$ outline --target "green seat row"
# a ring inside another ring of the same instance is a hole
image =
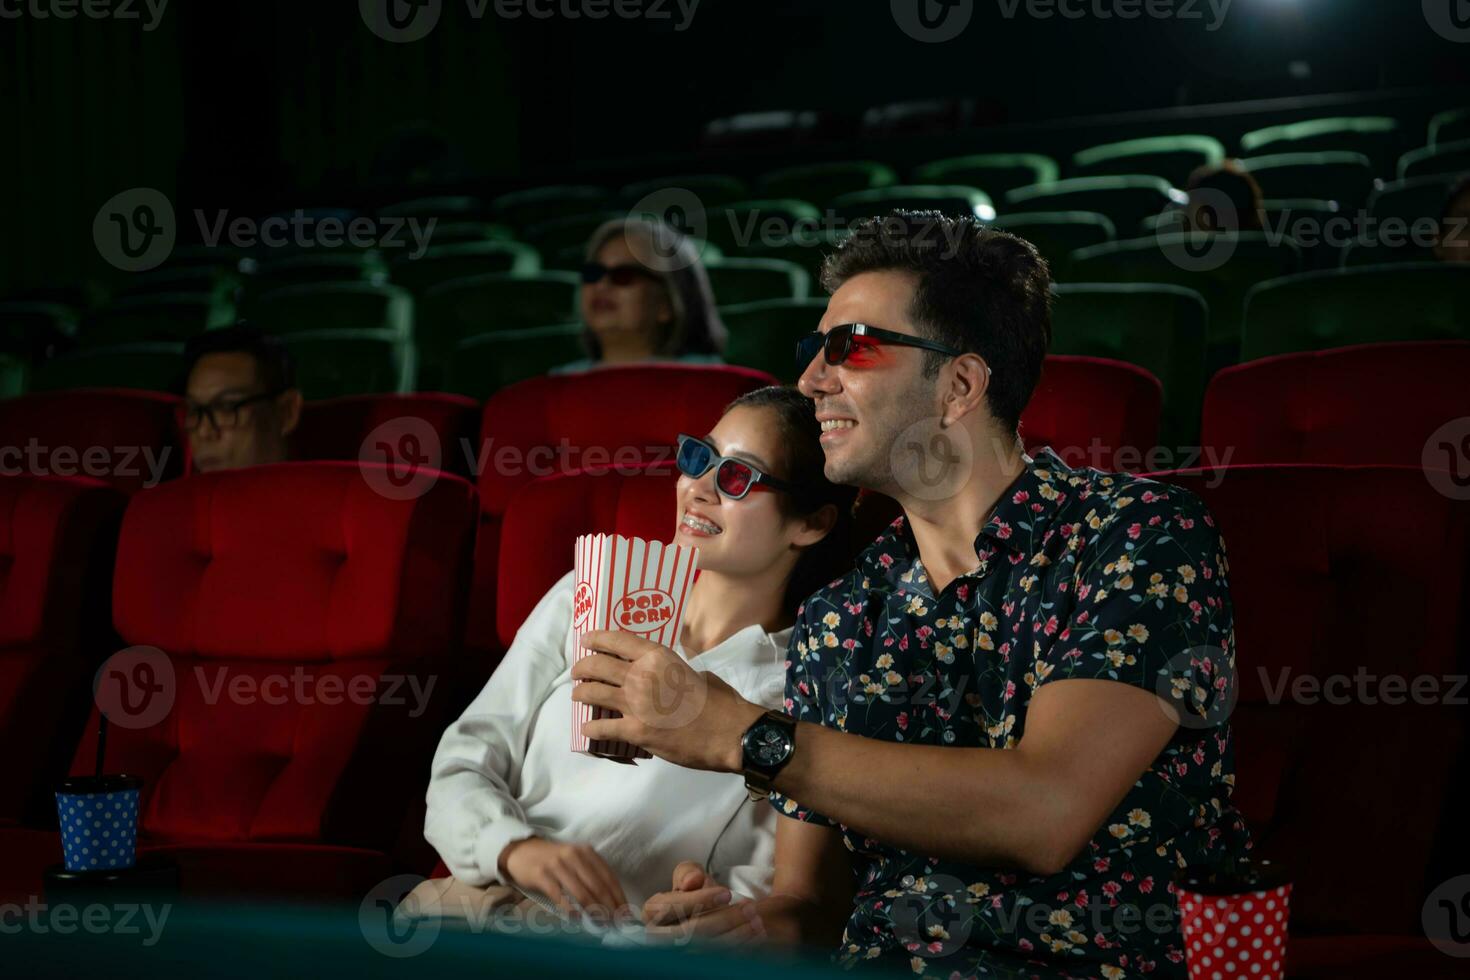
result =
[[[406,392],[417,389],[417,357],[413,342],[387,330],[315,330],[286,335],[283,339],[296,361],[298,384],[308,398],[318,399],[354,394]],[[116,387],[178,392],[183,384],[183,344],[147,342],[79,349],[34,365],[29,380],[29,390],[42,391],[89,387]]]

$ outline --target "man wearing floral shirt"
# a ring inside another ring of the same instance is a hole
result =
[[[786,710],[797,723],[775,774],[752,773],[752,751],[741,737],[772,726],[759,709],[715,684],[697,688],[701,709],[691,713],[677,692],[696,690],[670,651],[626,634],[592,634],[587,647],[615,655],[583,659],[575,698],[624,711],[622,720],[597,722],[593,737],[625,738],[679,765],[746,773],[781,812],[773,895],[757,903],[735,903],[696,866],[680,866],[671,892],[649,901],[644,918],[656,927],[678,920],[698,934],[797,941],[834,940],[832,908],[844,924],[837,956],[847,965],[877,960],[932,977],[1184,977],[1183,947],[1174,910],[1172,875],[1185,864],[1232,862],[1249,850],[1246,828],[1230,800],[1234,778],[1228,711],[1233,699],[1234,639],[1225,548],[1204,505],[1184,490],[1130,476],[1069,468],[1047,449],[1025,456],[1016,433],[1050,339],[1049,276],[1033,247],[1011,236],[933,214],[900,214],[860,225],[823,271],[831,296],[799,385],[816,404],[829,478],[887,493],[905,513],[861,555],[854,571],[812,596],[798,610],[788,658]]]

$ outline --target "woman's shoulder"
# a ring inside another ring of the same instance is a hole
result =
[[[714,671],[741,694],[745,699],[771,709],[778,709],[782,705],[786,672],[785,663],[791,628],[775,632],[767,632],[758,625],[739,631],[730,641],[741,646]]]
[[[549,588],[522,622],[517,631],[517,640],[523,634],[556,640],[568,631],[571,624],[575,571],[568,571]]]

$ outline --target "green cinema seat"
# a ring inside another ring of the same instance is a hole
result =
[[[709,211],[707,215],[706,239],[717,247],[725,255],[748,255],[757,250],[786,241],[800,234],[812,234],[822,227],[822,212],[810,202],[796,199],[760,199],[742,201]]]
[[[587,244],[596,230],[608,221],[627,217],[626,212],[602,210],[565,216],[527,227],[520,236],[521,240],[533,246],[540,253],[542,268],[566,271],[578,270],[584,262]]]
[[[768,258],[726,258],[706,267],[717,306],[727,306],[769,300],[804,300],[809,296],[811,289],[811,278],[807,271],[799,265],[788,260]]]
[[[1296,241],[1302,254],[1302,271],[1337,267],[1340,263],[1342,247],[1340,240],[1346,232],[1339,233],[1338,226],[1344,221],[1353,221],[1358,211],[1346,209],[1335,200],[1304,199],[1265,199],[1263,203],[1265,229],[1272,234],[1284,235]],[[1339,225],[1328,226],[1335,220]],[[1326,234],[1330,227],[1333,234]]]
[[[657,203],[665,198],[671,201],[683,196],[679,192],[686,191],[694,195],[705,209],[722,206],[751,198],[750,187],[741,179],[731,174],[684,174],[630,183],[622,188],[618,196],[631,208],[649,199]]]
[[[1370,158],[1377,173],[1386,177],[1403,139],[1397,119],[1384,116],[1350,116],[1313,119],[1258,129],[1243,134],[1240,141],[1241,155],[1246,157],[1282,153],[1333,151],[1358,151]]]
[[[1344,268],[1435,261],[1431,242],[1438,235],[1439,223],[1453,179],[1450,175],[1437,174],[1384,183],[1371,194],[1366,207],[1368,215],[1374,221],[1372,238],[1354,241],[1343,253],[1341,263]],[[1391,229],[1395,234],[1391,242],[1387,233]]]
[[[84,318],[76,337],[78,345],[90,347],[137,343],[182,341],[213,326],[223,325],[234,320],[233,306],[221,304],[217,297],[210,294],[189,293],[185,294],[160,294],[123,298]]]
[[[403,287],[362,282],[343,282],[284,287],[259,296],[250,306],[250,320],[263,329],[281,335],[324,330],[385,330],[407,340],[413,336],[414,299]]]
[[[508,241],[515,239],[510,227],[501,224],[479,221],[450,221],[438,220],[428,232],[428,240],[430,247],[492,241]]]
[[[148,271],[129,274],[114,283],[112,294],[114,301],[126,298],[187,294],[210,296],[215,304],[232,303],[235,291],[241,283],[241,275],[234,270],[216,266],[169,266],[165,265]]]
[[[569,272],[543,272],[530,278],[498,273],[447,282],[429,289],[417,310],[416,337],[421,360],[420,381],[424,390],[433,390],[442,382],[445,365],[450,361],[457,342],[467,337],[506,330],[521,330],[577,320],[580,276]]]
[[[1175,190],[1166,179],[1153,176],[1134,175],[1076,178],[1014,189],[1005,195],[1006,212],[1065,211],[1087,211],[1103,214],[1112,222],[1118,234],[1131,236],[1139,229],[1145,219],[1186,202],[1184,192]]]
[[[1442,213],[1454,178],[1447,175],[1430,175],[1384,183],[1370,195],[1367,205],[1368,214],[1380,223],[1389,218],[1398,218],[1407,223],[1427,218],[1437,221]]]
[[[1071,161],[1072,175],[1080,177],[1145,174],[1162,177],[1175,187],[1183,187],[1191,173],[1199,167],[1220,165],[1226,157],[1225,146],[1212,136],[1190,134],[1142,138],[1109,143],[1084,149],[1074,154]]]
[[[385,218],[416,218],[422,221],[432,218],[438,223],[479,221],[490,211],[485,202],[476,197],[467,195],[445,195],[414,198],[382,206],[377,209],[378,216]]]
[[[1434,146],[1470,139],[1470,107],[1447,110],[1436,115],[1431,119],[1428,129],[1428,144]]]
[[[1338,201],[1344,209],[1361,207],[1373,188],[1373,165],[1365,154],[1347,151],[1309,153],[1282,153],[1242,159],[1240,163],[1257,181],[1266,199],[1312,199]]]
[[[483,400],[500,389],[516,382],[544,375],[552,368],[587,357],[581,342],[583,329],[580,324],[570,323],[536,328],[497,331],[464,338],[455,344],[444,373],[444,390]]]
[[[518,229],[577,214],[584,214],[611,206],[611,194],[604,188],[586,185],[556,185],[528,189],[504,194],[493,201],[491,211],[496,220]]]
[[[990,197],[979,188],[960,185],[896,185],[887,187],[849,193],[833,199],[830,205],[840,219],[850,222],[897,211],[937,211],[951,217],[976,219],[987,222],[995,218],[996,212]]]
[[[1116,240],[1116,229],[1106,216],[1092,212],[1062,212],[1026,212],[1000,215],[990,227],[1016,235],[1031,242],[1048,262],[1053,280],[1068,281],[1071,277],[1071,255],[1080,249]]]
[[[76,332],[78,315],[70,308],[56,303],[28,302],[0,302],[0,351],[26,358],[41,359],[62,346]]]
[[[937,160],[919,167],[911,174],[911,184],[961,185],[979,188],[997,200],[1011,190],[1023,186],[1052,183],[1060,178],[1059,164],[1052,157],[1033,153],[1010,153],[1006,154],[974,154]]]
[[[307,399],[316,400],[352,395],[401,393],[415,391],[416,369],[416,353],[413,342],[390,330],[333,330],[329,329],[283,334],[282,340],[295,361],[298,385]]]
[[[183,383],[183,344],[153,342],[76,350],[36,365],[31,372],[29,390],[33,392],[83,388],[113,387],[170,392],[180,391]]]
[[[1412,150],[1400,158],[1398,169],[1399,180],[1436,175],[1458,176],[1470,173],[1470,138],[1461,141],[1441,143]]]
[[[244,282],[242,292],[247,313],[254,298],[282,288],[331,283],[354,283],[383,284],[388,281],[387,268],[377,253],[369,251],[297,255],[261,262]]]
[[[26,359],[7,353],[0,353],[0,399],[20,396],[26,393],[28,366]]]
[[[1209,308],[1203,297],[1192,289],[1162,284],[1104,283],[1064,283],[1055,285],[1050,353],[1102,357],[1140,365],[1159,379],[1163,387],[1163,413],[1160,436],[1165,445],[1186,446],[1197,437],[1205,385]]]
[[[451,280],[492,273],[502,273],[518,276],[533,275],[541,271],[541,259],[536,247],[517,241],[483,241],[430,247],[420,256],[401,255],[390,263],[389,276],[394,284],[405,288],[415,296],[421,296],[434,286]]]
[[[765,301],[721,308],[720,313],[730,336],[723,359],[728,363],[763,370],[784,382],[793,382],[797,379],[795,347],[799,337],[816,331],[827,306],[827,299],[818,299]]]
[[[804,233],[793,239],[764,245],[743,253],[752,257],[775,258],[794,263],[808,273],[811,279],[813,293],[819,291],[821,282],[821,271],[827,257],[831,255],[846,236],[845,232],[829,229],[821,229],[808,234]]]
[[[1311,272],[1262,283],[1250,291],[1246,299],[1240,360],[1244,361],[1277,354],[1390,341],[1470,339],[1470,265],[1423,263],[1403,264]]]
[[[826,162],[782,168],[762,175],[757,182],[757,192],[761,197],[771,199],[794,199],[812,202],[820,206],[826,206],[843,194],[889,186],[899,183],[897,174],[890,166],[874,161],[859,160]]]
[[[1215,235],[1181,232],[1116,242],[1081,250],[1073,255],[1073,282],[1099,282],[1165,283],[1195,290],[1205,298],[1210,310],[1208,368],[1213,369],[1231,362],[1239,345],[1242,306],[1246,293],[1259,282],[1300,271],[1300,250],[1290,239],[1275,240],[1261,232]]]

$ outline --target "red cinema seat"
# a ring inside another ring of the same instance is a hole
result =
[[[297,460],[362,460],[404,466],[414,463],[468,478],[472,475],[470,460],[479,423],[479,403],[464,396],[435,393],[361,395],[305,402],[298,427],[291,435],[291,458]]]
[[[83,476],[100,479],[130,493],[184,473],[186,448],[179,434],[176,413],[179,398],[164,393],[117,389],[78,389],[34,394],[0,401],[0,474]]]
[[[704,433],[715,424],[728,403],[743,393],[777,382],[765,372],[731,366],[641,365],[600,369],[581,374],[535,378],[500,390],[485,403],[477,453],[477,468],[482,514],[477,545],[466,646],[475,654],[494,656],[505,648],[499,642],[495,609],[502,519],[514,491],[538,477],[574,471],[618,470],[671,459],[678,432]],[[484,664],[486,675],[494,663]]]
[[[1463,958],[1453,957],[1434,947],[1425,936],[1358,935],[1340,936],[1294,936],[1289,941],[1286,959],[1286,976],[1293,980],[1379,980],[1388,976],[1427,980],[1463,980],[1466,974]]]
[[[516,491],[506,508],[502,530],[496,606],[499,642],[507,649],[523,621],[549,588],[573,567],[574,540],[581,534],[614,533],[667,542],[673,539],[675,524],[677,469],[668,462],[597,472],[582,472],[540,478]]]
[[[102,482],[83,478],[9,476],[0,478],[0,744],[6,747],[0,767],[0,822],[54,823],[53,783],[64,775],[89,707],[91,675],[113,647],[108,608],[113,556],[126,495]]]
[[[1310,463],[1420,465],[1429,436],[1449,421],[1470,416],[1470,341],[1383,343],[1267,357],[1219,371],[1208,388],[1204,409],[1202,443],[1227,463]]]
[[[1162,385],[1148,370],[1124,362],[1087,356],[1053,355],[1046,357],[1038,385],[1021,418],[1021,435],[1028,451],[1048,445],[1070,466],[1091,466],[1102,470],[1139,472],[1150,467],[1149,460],[1157,444],[1162,400]]]
[[[362,463],[287,463],[197,476],[135,495],[123,520],[113,591],[113,621],[128,649],[109,661],[98,702],[112,705],[106,769],[143,777],[139,847],[169,852],[179,861],[185,893],[250,892],[300,898],[351,895],[382,877],[392,848],[422,792],[427,765],[450,709],[444,696],[454,684],[477,506],[472,485],[444,473],[407,500],[387,495]],[[90,723],[72,762],[74,774],[92,771],[97,726]],[[138,668],[149,657],[151,677]]]
[[[1240,700],[1231,716],[1237,755],[1237,803],[1246,815],[1260,854],[1285,862],[1295,873],[1293,934],[1422,935],[1419,912],[1428,894],[1465,855],[1452,814],[1463,812],[1466,712],[1467,614],[1470,503],[1441,494],[1419,468],[1248,465],[1160,474],[1156,478],[1199,494],[1210,508],[1226,543],[1236,628]]]

